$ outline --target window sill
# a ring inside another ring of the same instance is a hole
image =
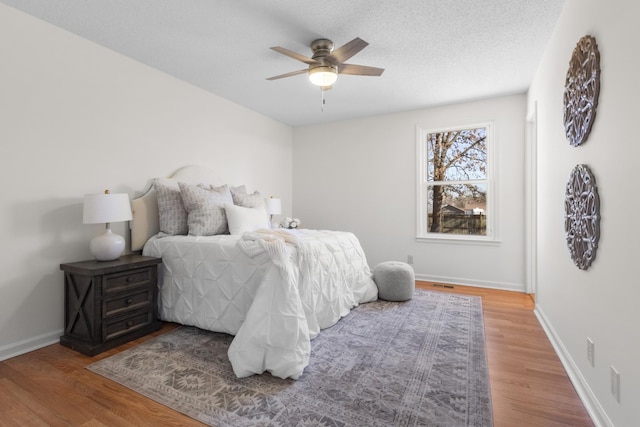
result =
[[[438,243],[449,244],[472,245],[498,246],[502,243],[501,240],[483,237],[471,237],[473,236],[465,237],[445,236],[441,237],[431,236],[427,237],[423,236],[417,236],[416,241],[420,243]]]

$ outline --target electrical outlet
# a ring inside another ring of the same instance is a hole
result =
[[[611,392],[615,398],[618,403],[621,403],[620,388],[620,375],[613,365],[610,366],[611,372]]]
[[[595,345],[593,341],[588,336],[587,339],[587,358],[591,366],[594,367],[595,365],[595,352],[594,354],[595,349]]]
[[[407,262],[408,264],[412,265],[414,262],[413,255],[408,255]]]

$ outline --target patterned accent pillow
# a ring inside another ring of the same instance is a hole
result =
[[[245,194],[247,193],[246,186],[244,185],[239,185],[241,186],[231,187],[230,186],[230,190],[232,193],[235,192],[243,194]]]
[[[186,235],[188,232],[188,215],[185,209],[178,185],[174,182],[157,178],[152,181],[153,188],[155,189],[157,197],[159,214],[159,227],[161,232],[167,235]]]
[[[231,193],[233,200],[233,204],[239,206],[249,208],[266,208],[264,198],[261,194],[257,191],[251,194],[247,194],[246,192],[237,191],[236,188],[232,188]]]
[[[223,234],[228,234],[228,225],[224,205],[232,203],[233,199],[227,185],[207,189],[180,182],[179,186],[185,208],[188,214],[188,235],[203,236]]]

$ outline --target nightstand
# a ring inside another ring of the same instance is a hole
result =
[[[60,343],[87,355],[92,356],[160,329],[162,322],[157,319],[157,266],[162,262],[161,258],[148,257],[139,255],[125,255],[114,261],[87,261],[61,264],[60,269],[64,271],[65,293],[65,326],[64,335],[60,337]]]

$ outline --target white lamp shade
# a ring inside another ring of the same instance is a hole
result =
[[[280,199],[271,197],[272,198],[265,199],[267,212],[271,215],[276,215],[281,214],[281,201]]]
[[[336,82],[338,75],[337,70],[334,68],[326,66],[319,66],[309,70],[309,79],[314,85],[323,87],[332,85]]]
[[[115,194],[88,194],[84,196],[83,215],[83,224],[107,223],[126,221],[133,219],[128,194],[121,193]]]

